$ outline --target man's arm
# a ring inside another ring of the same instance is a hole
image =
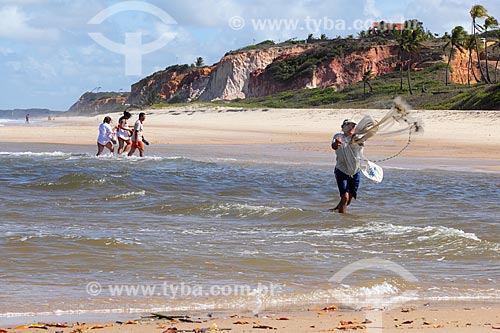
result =
[[[334,150],[337,150],[342,143],[342,141],[339,135],[335,135],[333,139],[331,144],[331,148]]]

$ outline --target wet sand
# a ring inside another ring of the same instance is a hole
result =
[[[455,308],[445,308],[435,309],[427,304],[418,306],[406,306],[390,311],[371,310],[361,311],[326,311],[322,309],[306,309],[302,311],[288,312],[269,312],[258,315],[230,313],[222,314],[183,317],[178,314],[163,314],[174,317],[170,319],[160,318],[142,318],[130,314],[130,319],[121,319],[117,321],[105,321],[100,323],[64,322],[27,323],[22,325],[2,326],[6,332],[84,332],[96,330],[103,333],[126,332],[218,332],[232,332],[236,333],[269,331],[284,332],[319,332],[342,331],[378,332],[391,333],[412,331],[437,332],[490,332],[500,329],[500,308],[492,307],[482,307],[470,308],[461,306],[457,303]]]

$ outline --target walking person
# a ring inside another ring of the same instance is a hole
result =
[[[128,154],[128,156],[132,156],[137,148],[139,151],[140,157],[144,157],[145,155],[144,148],[144,144],[149,145],[149,142],[144,138],[143,131],[143,123],[145,119],[146,118],[145,113],[141,112],[138,119],[135,123],[133,131],[131,138],[132,142],[131,149]]]
[[[356,123],[346,118],[341,125],[342,132],[334,135],[331,145],[332,149],[336,151],[336,164],[334,172],[340,195],[340,201],[335,208],[330,209],[330,211],[337,211],[340,213],[346,213],[347,209],[353,198],[356,199],[360,180],[360,163],[363,156],[364,143],[352,143],[355,130]]]
[[[114,136],[115,134],[110,124],[111,122],[111,117],[106,116],[102,122],[99,127],[99,134],[97,140],[97,144],[98,150],[96,156],[101,155],[105,147],[110,150],[111,153],[114,153],[114,145],[113,147],[114,141]]]
[[[119,118],[117,129],[118,149],[117,153],[120,154],[128,151],[132,144],[131,137],[133,130],[128,126],[128,121],[131,117],[131,115],[128,111],[124,111],[123,116]]]

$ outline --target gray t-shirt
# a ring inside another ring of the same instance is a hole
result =
[[[342,133],[339,133],[334,135],[332,142],[339,138],[343,141],[338,147],[336,151],[336,168],[345,174],[352,176],[356,174],[360,169],[361,160],[363,156],[363,151],[364,147],[363,144],[351,143],[351,138],[346,136]]]

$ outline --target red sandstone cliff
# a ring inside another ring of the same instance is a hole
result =
[[[317,64],[312,68],[310,76],[306,77],[302,76],[286,82],[275,80],[266,70],[260,69],[252,73],[248,85],[249,88],[246,97],[258,97],[294,89],[334,87],[336,90],[340,90],[354,83],[362,80],[363,74],[366,70],[371,69],[374,75],[383,75],[397,70],[398,60],[398,46],[394,44],[390,45],[365,47],[338,57],[332,58]],[[276,59],[276,61],[281,61],[284,59]]]
[[[105,92],[101,92],[97,93],[87,92],[82,95],[77,102],[72,105],[68,111],[71,112],[94,114],[107,113],[119,111],[123,110],[125,107],[124,105],[128,97],[128,93]]]
[[[399,70],[399,48],[396,41],[387,41],[385,45],[379,45],[375,43],[365,43],[360,47],[357,41],[336,40],[312,44],[278,45],[255,49],[237,51],[226,54],[219,62],[210,67],[196,68],[187,65],[181,66],[176,65],[155,73],[132,85],[131,93],[127,103],[133,106],[142,106],[164,102],[184,102],[194,100],[208,101],[221,99],[226,100],[241,98],[265,96],[283,91],[297,89],[332,87],[339,91],[354,83],[361,81],[366,70],[371,69],[374,75],[378,76]],[[337,56],[321,57],[319,61],[291,79],[285,80],[273,77],[269,70],[269,65],[296,57],[313,56],[321,47],[334,49],[340,45],[346,46]],[[416,71],[436,63],[447,63],[447,58],[443,53],[443,43],[438,41],[423,49],[420,56],[414,59],[413,67]],[[457,53],[451,63],[453,69],[449,81],[463,84],[467,83],[467,65],[468,55]]]
[[[163,103],[171,102],[174,97],[177,101],[190,101],[198,98],[204,91],[209,79],[214,66],[197,68],[193,68],[187,65],[181,66],[176,65],[169,67],[162,71],[157,72],[147,77],[132,85],[130,96],[126,104],[141,106],[164,102]]]

